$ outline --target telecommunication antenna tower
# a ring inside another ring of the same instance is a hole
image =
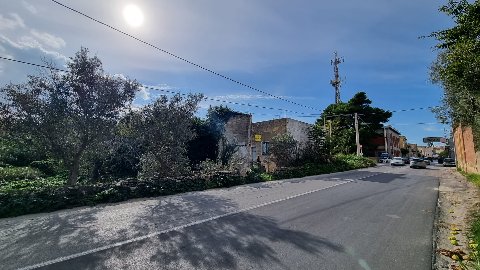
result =
[[[335,55],[334,60],[331,60],[331,65],[335,66],[334,67],[334,79],[330,81],[331,85],[334,87],[335,91],[335,103],[337,104],[341,102],[340,95],[340,89],[342,82],[342,81],[339,75],[339,71],[338,66],[339,64],[344,62],[344,60],[343,58],[339,58],[337,53],[335,50]]]

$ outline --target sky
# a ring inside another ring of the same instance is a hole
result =
[[[450,132],[450,127],[438,123],[430,109],[419,109],[441,105],[442,88],[429,82],[429,68],[438,53],[433,46],[437,43],[431,38],[418,38],[452,25],[452,20],[437,10],[444,1],[410,0],[347,0],[329,1],[307,0],[248,0],[234,1],[212,0],[195,1],[177,0],[173,1],[161,0],[58,0],[59,2],[184,59],[244,84],[237,84],[130,38],[61,6],[50,0],[0,0],[0,56],[40,64],[46,59],[55,62],[60,69],[82,46],[101,59],[106,73],[124,76],[161,90],[142,89],[135,98],[134,105],[141,106],[151,103],[159,95],[168,93],[160,90],[184,93],[202,93],[208,98],[259,106],[236,105],[210,100],[201,101],[198,115],[203,116],[210,105],[226,105],[238,111],[252,114],[254,122],[287,117],[313,124],[323,109],[335,101],[334,88],[329,84],[334,75],[331,63],[335,50],[345,61],[339,65],[340,75],[344,82],[341,89],[341,99],[346,102],[357,92],[364,91],[373,102],[373,106],[392,111],[416,109],[408,112],[395,112],[388,123],[405,135],[410,143],[422,144],[422,138],[429,136],[444,136]],[[0,85],[25,82],[28,74],[38,74],[41,69],[0,59]],[[125,8],[132,5],[136,7],[125,14]]]

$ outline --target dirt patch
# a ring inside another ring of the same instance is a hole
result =
[[[469,241],[467,237],[469,220],[472,213],[480,211],[480,193],[478,188],[473,184],[467,181],[465,177],[458,173],[455,168],[442,168],[438,170],[433,170],[429,172],[433,176],[438,177],[440,182],[439,189],[439,196],[437,208],[437,216],[434,229],[434,247],[435,249],[433,269],[459,269],[459,263],[450,257],[454,256],[463,256],[469,253],[468,242]]]

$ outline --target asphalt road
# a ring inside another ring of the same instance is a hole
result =
[[[382,165],[375,168],[333,174],[220,189],[93,207],[80,208],[0,220],[0,269],[389,269],[431,269],[432,241],[432,230],[438,191],[438,180],[431,171],[444,169],[432,166],[425,170],[416,170],[405,167],[393,167]]]

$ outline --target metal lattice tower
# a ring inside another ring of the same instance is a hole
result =
[[[336,104],[341,103],[340,94],[340,89],[342,82],[342,80],[340,79],[338,66],[339,64],[344,62],[344,60],[343,58],[339,58],[337,53],[335,50],[335,55],[334,60],[331,61],[331,65],[335,66],[334,67],[334,79],[330,81],[331,85],[334,87],[335,91],[335,102]]]

